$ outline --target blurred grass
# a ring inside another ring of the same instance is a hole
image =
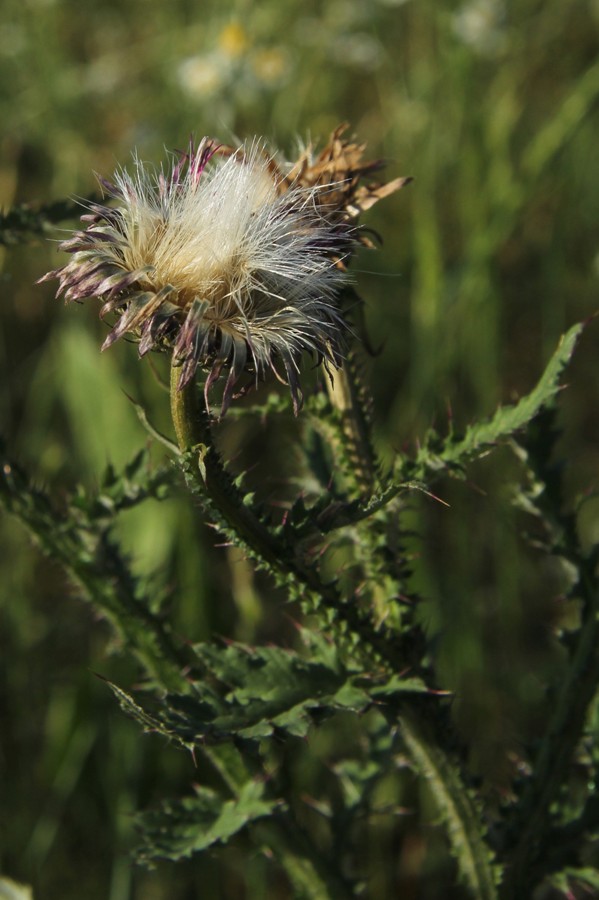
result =
[[[382,448],[410,445],[433,423],[463,424],[531,386],[564,327],[595,312],[599,273],[598,58],[599,3],[580,0],[474,0],[441,4],[428,0],[357,0],[206,3],[131,1],[4,0],[0,13],[0,204],[86,195],[95,188],[92,170],[108,176],[137,147],[142,157],[158,161],[166,148],[185,146],[190,132],[223,138],[264,133],[291,153],[297,137],[321,139],[345,119],[375,155],[388,158],[390,175],[413,174],[416,183],[369,214],[366,222],[384,236],[383,250],[356,260],[373,344],[383,350],[369,365],[378,408],[377,429]],[[0,833],[0,872],[35,886],[37,897],[162,900],[189,897],[285,896],[259,858],[228,850],[226,863],[162,867],[149,875],[130,868],[125,849],[133,842],[131,811],[184,788],[196,777],[189,759],[140,735],[117,711],[93,670],[129,684],[137,674],[107,647],[107,632],[11,520],[0,524],[4,558],[0,615],[3,822]],[[477,466],[470,485],[441,485],[451,510],[421,499],[412,511],[423,611],[443,677],[457,690],[456,715],[464,734],[473,740],[472,765],[501,788],[506,748],[534,729],[543,710],[542,676],[556,661],[549,634],[560,587],[519,539],[519,523],[509,509],[508,487],[513,470],[507,459]],[[100,356],[102,329],[92,308],[65,310],[36,279],[59,262],[52,245],[39,243],[2,252],[0,345],[2,361],[1,426],[13,455],[52,488],[98,484],[108,462],[121,467],[147,439],[124,392],[144,403],[158,428],[169,430],[166,400],[148,368],[125,343]],[[173,588],[173,618],[180,632],[194,641],[215,632],[249,639],[287,639],[287,611],[262,579],[256,584],[245,562],[234,561],[231,587],[223,552],[186,503],[176,498],[124,516],[121,533],[138,567]],[[571,369],[561,417],[572,495],[596,486],[599,461],[597,325],[591,326]],[[409,832],[393,877],[380,868],[386,833],[370,849],[373,899],[386,897],[395,883],[409,896],[438,897],[431,879],[416,893],[426,839],[416,825]],[[257,453],[255,479],[267,478],[290,449],[270,427],[265,443],[249,430],[230,438],[232,451]],[[588,506],[583,523],[589,539],[598,533],[597,504]]]

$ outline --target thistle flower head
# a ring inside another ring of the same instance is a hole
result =
[[[153,348],[172,350],[174,364],[180,366],[179,388],[185,387],[200,366],[206,369],[205,397],[222,372],[226,373],[221,414],[227,409],[242,373],[250,370],[258,381],[270,370],[289,385],[296,412],[301,404],[300,359],[306,351],[327,368],[340,365],[346,328],[335,299],[347,279],[345,261],[361,237],[352,221],[360,209],[357,183],[362,173],[338,172],[329,164],[325,178],[321,161],[313,161],[307,151],[294,167],[278,165],[258,140],[233,150],[206,138],[185,154],[171,157],[166,167],[155,169],[134,157],[134,173],[118,170],[112,183],[99,179],[106,193],[117,205],[91,204],[82,221],[87,225],[59,246],[73,256],[68,264],[43,276],[42,281],[56,278],[60,282],[57,294],[72,302],[94,297],[102,300],[101,317],[116,314],[116,322],[105,341],[103,350],[127,333],[136,335],[140,357]]]

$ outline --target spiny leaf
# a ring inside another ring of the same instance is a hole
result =
[[[424,480],[429,482],[431,474],[443,471],[459,472],[466,463],[491,451],[499,441],[506,439],[524,427],[551,403],[560,389],[560,376],[571,358],[578,340],[584,328],[584,323],[578,323],[562,336],[557,348],[537,384],[531,392],[520,399],[516,404],[499,408],[490,420],[469,426],[461,437],[450,436],[442,441],[434,432],[419,450],[415,460],[400,457],[395,467],[395,476],[399,482]],[[392,497],[391,485],[388,490]]]
[[[164,712],[164,721],[185,742],[196,740],[226,740],[233,736],[250,740],[267,737],[277,730],[298,736],[306,734],[312,722],[312,716],[317,710],[321,713],[347,708],[357,711],[369,704],[368,695],[362,690],[347,691],[348,674],[340,667],[335,669],[274,647],[249,649],[243,645],[232,644],[224,648],[206,644],[194,648],[199,661],[220,683],[218,691],[205,679],[193,683],[191,696],[168,696],[168,708]]]
[[[423,694],[441,696],[448,696],[450,692],[438,691],[431,692],[422,679],[414,677],[405,677],[395,674],[386,681],[371,688],[369,692],[370,696],[378,699],[387,697],[404,695],[409,694]]]
[[[560,389],[559,378],[571,358],[585,324],[578,323],[562,336],[557,348],[535,388],[514,405],[499,408],[490,420],[470,426],[460,439],[452,435],[443,440],[436,432],[431,432],[413,461],[399,456],[395,468],[396,480],[389,481],[380,492],[372,495],[366,502],[352,501],[341,502],[335,499],[323,497],[311,508],[298,508],[298,523],[307,532],[309,526],[324,533],[369,519],[374,513],[382,509],[402,493],[417,491],[429,494],[427,487],[432,475],[442,471],[459,472],[466,463],[491,451],[500,440],[508,438],[528,424],[544,409],[548,407]],[[445,502],[431,494],[439,502]]]
[[[102,678],[107,684],[114,694],[122,710],[141,725],[145,732],[158,732],[170,736],[159,716],[152,715],[148,710],[141,706],[127,693],[116,685]]]
[[[583,329],[584,324],[577,324],[562,336],[557,348],[535,388],[515,405],[499,408],[493,417],[489,422],[476,424],[468,428],[463,438],[454,445],[446,448],[443,454],[443,459],[446,464],[472,458],[491,445],[521,429],[552,401],[560,388],[559,380],[563,370],[570,360]]]
[[[95,494],[80,491],[74,499],[75,505],[88,514],[91,519],[98,520],[105,519],[109,521],[119,512],[136,506],[148,499],[163,500],[168,496],[168,489],[176,479],[176,474],[171,465],[152,467],[148,450],[143,448],[127,465],[121,473],[116,473],[111,465],[107,467],[99,492]]]
[[[275,647],[250,648],[242,644],[230,644],[224,647],[213,644],[202,644],[194,648],[199,670],[204,673],[202,678],[190,681],[188,694],[168,694],[161,702],[138,701],[111,685],[123,709],[147,730],[156,731],[175,739],[185,746],[226,742],[232,739],[261,740],[277,732],[295,736],[305,736],[315,720],[342,710],[359,713],[376,703],[390,702],[392,698],[405,698],[409,695],[430,694],[423,682],[415,678],[403,678],[397,675],[376,678],[348,669],[329,651],[325,659],[306,659],[298,654]]]
[[[215,845],[226,843],[236,834],[253,822],[271,815],[281,805],[281,801],[266,798],[264,784],[257,781],[248,781],[233,799],[225,799],[218,793],[205,787],[196,786],[195,795],[178,801],[166,803],[158,810],[145,813],[137,818],[142,831],[143,843],[137,854],[141,861],[157,858],[176,860],[189,857]]]
[[[237,495],[232,481],[226,472],[222,491],[230,492],[229,500],[237,506],[236,522],[224,515],[220,507],[204,488],[197,476],[193,450],[183,454],[179,462],[184,473],[187,485],[201,507],[208,522],[229,541],[243,551],[256,567],[269,573],[276,586],[285,589],[289,600],[299,601],[304,612],[319,615],[322,627],[343,644],[345,651],[367,657],[396,667],[405,665],[404,645],[398,635],[373,623],[369,612],[359,608],[353,598],[347,600],[339,593],[335,582],[322,582],[317,566],[298,558],[298,541],[293,542],[283,529],[272,527],[268,519],[251,517],[259,530],[257,542],[249,534],[250,522],[238,514],[248,510]],[[239,527],[239,517],[243,520],[244,529]]]

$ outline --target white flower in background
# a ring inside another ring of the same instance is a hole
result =
[[[505,7],[502,0],[472,0],[460,8],[452,17],[453,27],[454,32],[460,40],[482,56],[492,56],[501,50],[505,42],[504,24],[505,20]]]
[[[214,95],[221,89],[228,79],[228,71],[217,53],[213,54],[199,55],[184,59],[177,68],[177,78],[181,87],[188,95],[203,98]]]

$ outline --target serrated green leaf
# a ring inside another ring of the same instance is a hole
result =
[[[462,439],[455,443],[448,443],[441,454],[444,464],[460,463],[481,453],[501,439],[509,436],[523,427],[529,422],[546,406],[550,403],[560,388],[560,377],[563,370],[570,360],[585,324],[578,323],[562,336],[557,348],[534,389],[514,405],[499,408],[495,414],[489,421],[475,424],[467,429]]]
[[[376,784],[380,782],[382,774],[395,770],[397,766],[397,758],[396,731],[382,714],[377,712],[369,718],[367,725],[368,742],[363,756],[359,758],[352,757],[337,760],[332,767],[338,779],[346,811],[367,813],[371,808],[371,795]]]
[[[142,830],[143,843],[138,852],[139,860],[146,860],[159,857],[174,860],[185,858],[201,852],[215,845],[225,843],[251,823],[268,816],[281,805],[280,801],[265,798],[264,784],[256,781],[249,781],[241,787],[237,796],[232,799],[225,799],[216,792],[205,787],[196,787],[194,796],[164,804],[161,809],[144,813],[138,820]]]
[[[415,484],[422,479],[430,481],[430,474],[446,470],[459,472],[466,463],[490,452],[497,443],[508,438],[528,424],[545,408],[550,404],[560,389],[560,378],[573,353],[578,340],[584,328],[584,323],[577,323],[561,337],[558,346],[533,390],[515,404],[499,408],[489,420],[476,423],[469,427],[461,437],[450,436],[443,441],[436,431],[427,436],[414,461],[404,457],[398,458],[394,474],[397,483],[388,485],[382,496],[382,501],[387,502],[399,493],[409,479]]]
[[[283,731],[294,737],[306,737],[310,729],[311,721],[306,715],[299,715],[297,706],[277,716],[272,720],[272,724],[280,731]]]
[[[275,647],[250,648],[240,644],[231,644],[223,648],[213,644],[202,644],[193,648],[202,667],[211,673],[212,679],[193,682],[191,695],[170,695],[166,700],[165,722],[184,741],[203,739],[223,740],[235,735],[248,739],[261,739],[278,729],[293,735],[305,735],[311,723],[313,710],[332,711],[346,706],[345,698],[336,696],[346,684],[349,674],[340,667],[336,669],[317,661],[307,660],[297,654]],[[362,705],[369,700],[365,696]]]
[[[320,719],[339,711],[362,712],[372,705],[394,695],[427,692],[427,688],[419,679],[394,676],[384,681],[363,677],[359,671],[354,672],[341,665],[334,650],[324,641],[325,659],[308,659],[296,653],[275,647],[250,648],[242,644],[232,643],[225,646],[202,644],[194,648],[200,669],[206,673],[204,678],[189,681],[189,693],[171,693],[159,701],[152,700],[150,710],[145,699],[139,702],[123,691],[111,685],[123,709],[147,730],[155,730],[175,739],[185,746],[226,742],[234,738],[259,741],[270,736],[276,731],[300,738],[307,734],[316,716]]]
[[[341,687],[335,694],[333,699],[336,705],[347,710],[355,712],[361,712],[369,706],[372,701],[366,691],[349,682]]]
[[[81,489],[77,495],[64,498],[59,509],[44,491],[31,485],[20,468],[4,457],[0,470],[0,505],[20,519],[33,535],[46,555],[62,565],[101,614],[110,620],[120,638],[138,657],[152,678],[164,687],[176,690],[186,683],[182,673],[186,659],[172,639],[168,625],[152,612],[149,600],[141,593],[139,584],[129,567],[128,560],[111,537],[110,529],[114,521],[117,504],[109,502],[98,504],[98,498],[90,498]]]
[[[564,368],[570,359],[584,325],[578,324],[569,330],[561,339],[558,347],[535,388],[515,405],[499,408],[490,421],[471,426],[458,444],[444,452],[443,457],[446,462],[470,455],[486,445],[492,444],[501,438],[513,434],[533,419],[543,407],[551,401],[560,388],[559,379]]]

